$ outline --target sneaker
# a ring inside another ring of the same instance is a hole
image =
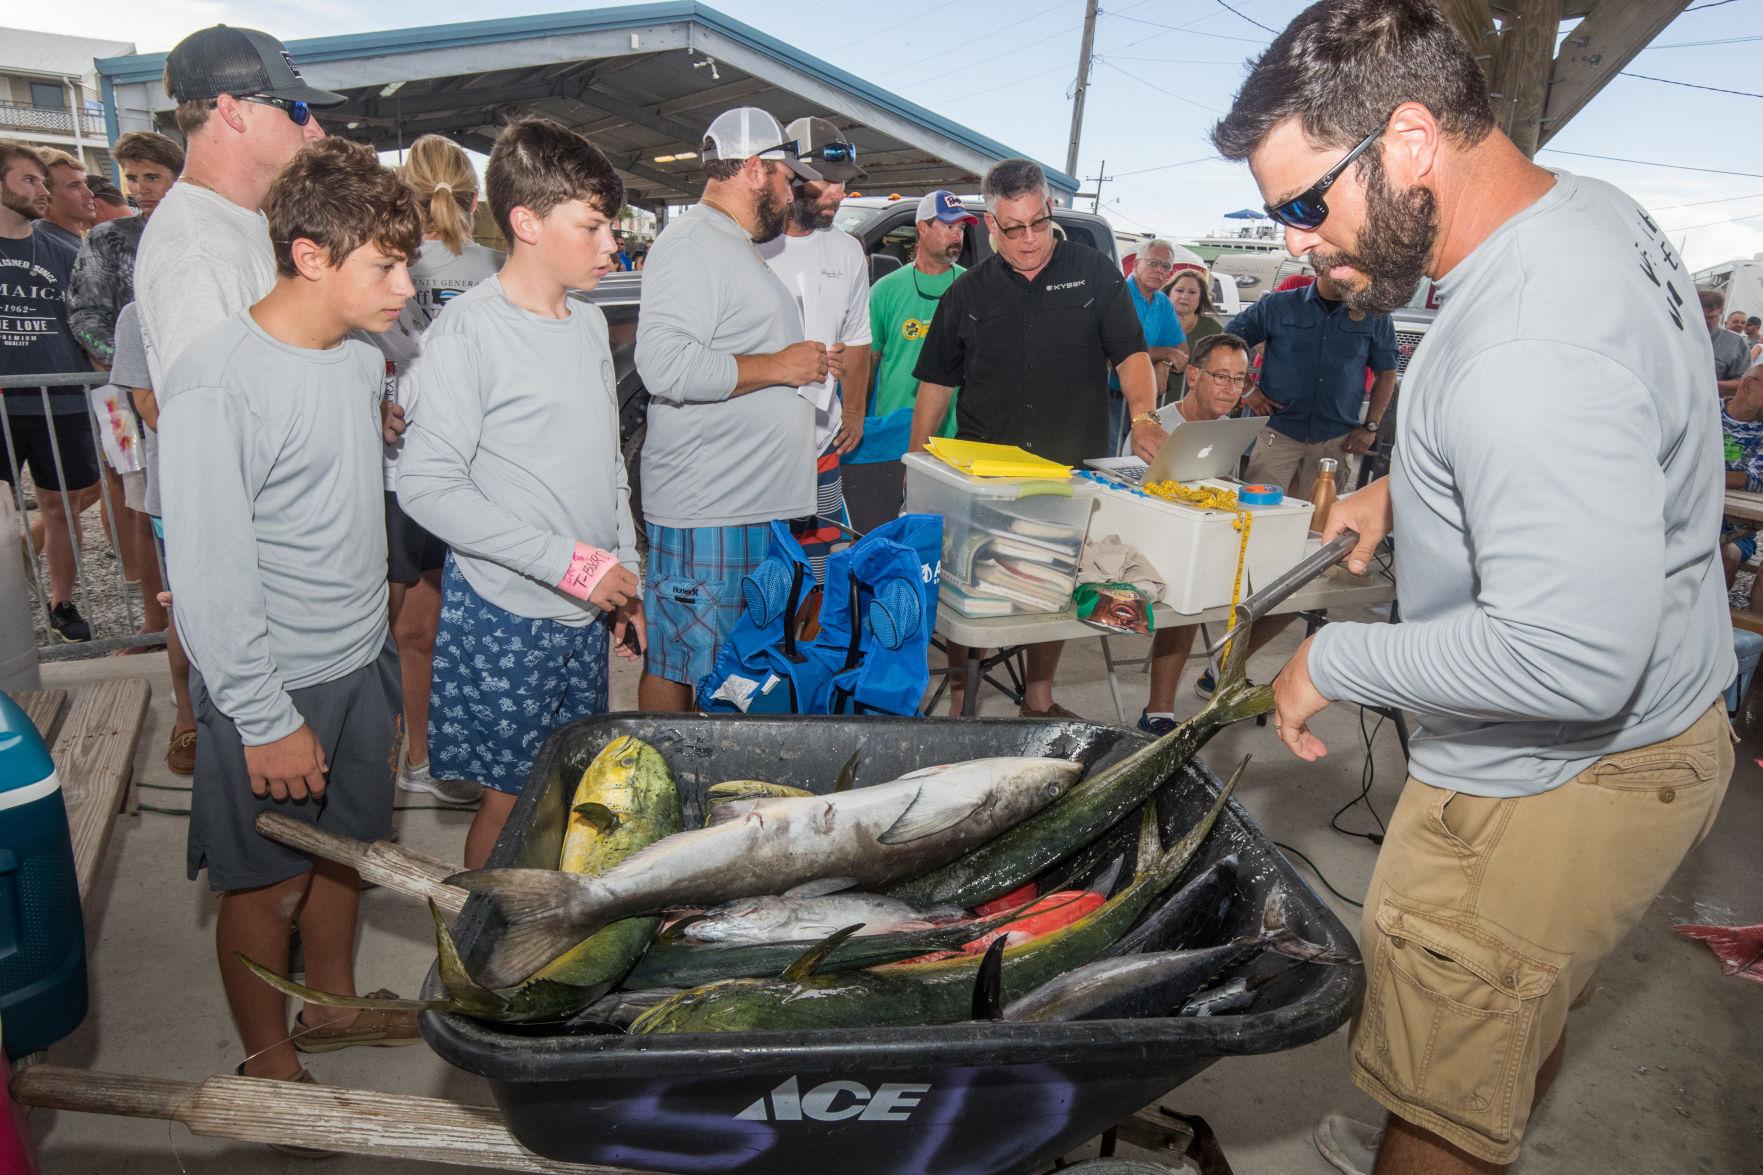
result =
[[[165,758],[166,768],[176,775],[188,777],[194,774],[198,736],[196,729],[192,729],[174,732],[170,738]]]
[[[401,750],[397,775],[397,786],[406,791],[427,793],[449,804],[463,805],[478,802],[483,792],[483,786],[475,781],[436,779],[431,775],[428,764],[411,765]]]
[[[299,1015],[295,1019],[292,1042],[298,1051],[308,1053],[329,1052],[356,1046],[395,1047],[418,1043],[422,1040],[415,1011],[397,1008],[360,1009],[353,1021],[340,1026],[308,1027]],[[368,993],[366,998],[401,1001],[396,993],[385,988]]]
[[[1161,737],[1173,731],[1178,725],[1174,719],[1162,717],[1152,718],[1148,711],[1142,711],[1136,726],[1139,730],[1155,737]]]
[[[83,617],[71,601],[66,601],[52,606],[49,615],[50,628],[58,639],[66,643],[82,643],[91,641],[93,636],[90,624]]]
[[[1318,1122],[1313,1133],[1313,1142],[1322,1157],[1344,1175],[1371,1175],[1384,1134],[1384,1130],[1341,1115],[1327,1115]]]
[[[1195,690],[1198,696],[1205,700],[1210,700],[1215,692],[1216,688],[1216,680],[1214,670],[1208,667],[1195,682]],[[1253,685],[1253,681],[1245,678],[1246,684]]]

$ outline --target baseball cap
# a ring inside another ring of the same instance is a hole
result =
[[[216,98],[221,94],[266,96],[321,107],[335,106],[348,100],[343,95],[313,87],[305,82],[284,45],[277,39],[258,30],[218,25],[192,32],[172,49],[166,60],[165,85],[168,95],[178,102]]]
[[[796,142],[799,155],[806,160],[828,180],[841,183],[865,177],[867,173],[857,162],[857,149],[837,126],[825,118],[808,116],[793,121],[786,129],[786,135]]]
[[[717,159],[742,161],[752,157],[783,162],[800,178],[811,181],[822,180],[822,174],[800,160],[796,143],[786,135],[780,123],[770,113],[755,107],[742,107],[726,111],[713,120],[706,132],[702,155],[705,160]]]
[[[958,197],[949,191],[938,189],[920,199],[915,217],[917,221],[936,219],[946,223],[979,223],[979,218],[964,207]]]

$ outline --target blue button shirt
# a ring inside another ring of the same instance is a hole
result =
[[[1227,328],[1250,344],[1266,343],[1260,385],[1267,398],[1283,406],[1268,422],[1273,429],[1300,442],[1313,443],[1335,439],[1359,427],[1360,408],[1366,392],[1365,371],[1385,372],[1396,368],[1397,354],[1393,324],[1388,315],[1357,315],[1342,302],[1331,306],[1311,287],[1267,294],[1241,312]]]
[[[1149,298],[1142,297],[1140,284],[1129,275],[1125,283],[1132,296],[1133,304],[1144,335],[1146,348],[1181,346],[1185,341],[1185,336],[1170,299],[1160,290],[1153,291]],[[1117,372],[1110,372],[1110,392],[1119,393],[1121,389]]]

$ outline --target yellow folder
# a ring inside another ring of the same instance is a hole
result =
[[[932,454],[959,471],[978,477],[1051,478],[1067,478],[1071,473],[1071,467],[1034,455],[1018,446],[1002,445],[945,438],[931,438],[926,445]]]

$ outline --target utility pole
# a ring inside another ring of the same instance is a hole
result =
[[[1065,171],[1069,175],[1076,175],[1085,101],[1089,78],[1099,0],[1087,0],[1086,9],[1074,96],[1074,102]]]
[[[1095,182],[1095,188],[1093,192],[1087,194],[1093,197],[1094,203],[1094,211],[1099,213],[1101,205],[1101,185],[1110,178],[1106,173],[1106,162],[1104,158],[1099,169],[1099,174],[1095,177],[1088,177]]]

